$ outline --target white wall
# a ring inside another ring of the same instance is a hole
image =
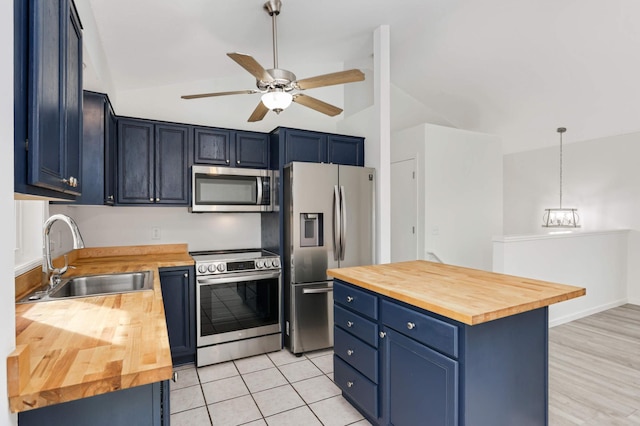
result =
[[[388,263],[390,259],[390,161],[391,142],[390,133],[391,126],[390,119],[390,32],[388,26],[384,25],[377,28],[374,33],[373,44],[374,79],[373,88],[373,104],[367,107],[366,103],[360,106],[365,108],[355,113],[351,114],[338,124],[338,131],[348,134],[359,134],[365,137],[365,166],[376,168],[376,210],[375,215],[376,263]]]
[[[429,124],[425,124],[393,133],[392,162],[416,158],[418,190],[418,251],[420,259],[429,259],[428,252],[433,252],[445,263],[487,270],[492,270],[492,237],[502,234],[502,155],[500,139],[496,136]]]
[[[584,231],[615,229],[629,229],[628,293],[630,302],[640,304],[640,224],[640,176],[638,172],[638,160],[640,156],[640,133],[627,134],[563,145],[563,207],[578,207]],[[557,147],[547,148],[511,154],[504,156],[504,234],[534,234],[547,232],[541,225],[543,208],[557,207],[559,200],[559,142]]]
[[[50,213],[64,213],[73,218],[77,224],[87,247],[187,243],[189,251],[227,249],[261,248],[260,213],[189,213],[186,207],[127,207],[50,205]],[[71,250],[71,237],[68,229],[63,225],[55,223],[50,235],[55,244],[54,256]],[[151,230],[155,227],[160,227],[160,239],[153,239]]]
[[[4,212],[0,225],[0,281],[0,330],[0,357],[4,360],[15,347],[15,297],[13,269],[15,241],[15,221],[13,217],[14,206],[13,197],[13,128],[13,1],[2,1],[0,5],[0,143],[2,150],[0,157],[0,211]],[[8,403],[6,365],[3,361],[3,366],[0,370],[0,424],[4,425],[17,424],[17,416],[10,413]]]
[[[588,232],[554,235],[542,235],[501,237],[494,239],[494,271],[497,272],[586,288],[586,296],[558,303],[550,306],[549,313],[550,326],[554,326],[627,303],[627,253],[628,231],[603,231],[601,232]]]

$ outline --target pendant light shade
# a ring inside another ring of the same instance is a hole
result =
[[[565,127],[561,127],[556,130],[560,135],[560,176],[559,207],[546,209],[543,216],[543,222],[542,226],[548,228],[580,228],[580,219],[576,208],[562,208],[562,180],[563,176],[562,163],[563,158],[562,143],[562,134],[567,131]]]

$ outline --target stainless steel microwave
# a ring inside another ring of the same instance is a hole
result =
[[[273,179],[271,170],[267,170],[221,167],[213,167],[195,164],[192,168],[192,199],[190,211],[198,213],[203,212],[268,212],[273,211],[272,196]]]

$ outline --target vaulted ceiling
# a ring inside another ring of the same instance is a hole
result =
[[[391,37],[391,80],[395,88],[404,91],[457,128],[501,135],[506,153],[558,144],[556,127],[568,127],[565,143],[640,131],[640,2],[629,0],[393,0],[282,0],[282,12],[278,19],[279,68],[327,71],[327,64],[342,64],[365,59],[372,54],[372,34],[379,25],[389,25]],[[264,0],[76,0],[81,11],[92,10],[94,22],[83,18],[84,25],[95,24],[114,90],[121,91],[167,86],[212,79],[235,82],[233,87],[215,88],[222,90],[252,89],[253,79],[225,54],[236,51],[253,55],[265,68],[272,68],[271,19],[262,8]],[[246,117],[256,103],[254,98],[242,112]],[[237,87],[236,80],[245,77],[246,86]]]

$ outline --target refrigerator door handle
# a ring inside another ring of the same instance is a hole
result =
[[[334,261],[338,261],[339,259],[341,247],[340,239],[341,237],[341,208],[340,195],[338,185],[334,185],[334,206],[333,229],[333,247]]]
[[[347,223],[347,209],[346,192],[344,186],[340,186],[341,213],[341,220],[340,245],[340,260],[344,261],[346,249]]]

